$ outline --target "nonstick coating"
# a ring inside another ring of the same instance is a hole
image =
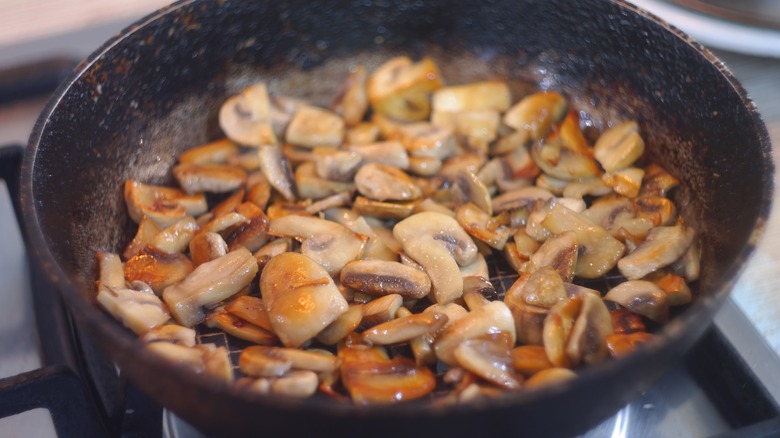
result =
[[[23,210],[32,250],[52,283],[58,286],[79,324],[147,394],[199,428],[219,436],[244,433],[310,436],[321,434],[396,436],[401,434],[455,436],[495,434],[569,435],[599,423],[657,380],[704,331],[741,270],[765,224],[772,196],[771,150],[764,125],[742,88],[717,59],[678,31],[623,2],[599,1],[363,1],[341,2],[227,1],[183,1],[144,19],[109,42],[78,67],[40,117],[23,165]],[[325,105],[350,67],[363,63],[370,68],[397,54],[433,57],[450,83],[498,77],[511,81],[518,96],[531,87],[565,92],[588,125],[603,130],[608,121],[637,120],[647,144],[649,159],[662,165],[683,181],[677,197],[684,218],[699,229],[703,246],[702,269],[695,302],[665,327],[657,341],[628,358],[592,367],[568,385],[462,406],[436,408],[417,404],[361,409],[339,404],[271,399],[239,393],[232,388],[167,363],[143,350],[140,342],[94,304],[97,250],[119,251],[131,239],[133,227],[122,202],[122,182],[130,177],[149,183],[172,183],[170,169],[180,151],[220,136],[215,116],[223,99],[254,81],[266,81],[272,91],[306,98]]]

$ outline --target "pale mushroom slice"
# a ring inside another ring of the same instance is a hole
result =
[[[456,219],[466,232],[474,238],[485,243],[491,247],[501,251],[506,244],[512,232],[510,228],[504,225],[500,225],[493,227],[490,226],[491,218],[489,214],[471,202],[460,206],[456,211]]]
[[[539,139],[547,136],[552,126],[566,116],[567,104],[565,97],[558,93],[552,92],[543,92],[529,95],[507,110],[503,117],[503,122],[507,125],[519,131],[527,132],[530,139]]]
[[[273,331],[266,309],[261,299],[255,296],[243,295],[232,300],[223,307],[225,311],[254,325],[264,329],[269,332]]]
[[[333,181],[346,182],[351,181],[363,164],[363,158],[359,153],[348,150],[329,148],[315,148],[313,153],[315,170],[316,174],[321,178]]]
[[[467,202],[470,202],[482,210],[488,215],[493,215],[491,196],[488,189],[475,173],[467,169],[463,169],[456,172],[453,177],[455,185],[462,194]]]
[[[162,230],[146,243],[150,246],[156,249],[169,254],[180,253],[184,251],[188,247],[190,242],[194,237],[199,228],[194,218],[190,216],[185,216],[184,218]]]
[[[508,334],[500,332],[485,335],[475,338],[463,340],[454,350],[454,357],[459,365],[484,379],[493,383],[506,390],[517,390],[521,388],[522,377],[516,374],[513,369],[511,351],[514,341]]]
[[[409,167],[408,169],[409,173],[422,177],[433,177],[439,173],[442,166],[442,160],[434,157],[427,157],[409,156]]]
[[[307,162],[298,166],[295,171],[294,179],[298,194],[301,198],[319,200],[334,195],[346,192],[352,191],[355,184],[351,181],[340,181],[324,179],[317,175],[315,167],[317,166],[312,162]]]
[[[296,112],[286,130],[285,140],[289,143],[294,145],[311,148],[318,147],[334,147],[338,146],[342,143],[345,131],[345,124],[343,118],[332,112],[324,109],[312,106],[306,106],[301,108]]]
[[[231,140],[244,145],[257,147],[261,145],[278,143],[271,124],[271,104],[265,84],[259,83],[246,88],[239,94],[228,98],[220,108],[219,117],[219,123],[222,130]]]
[[[424,335],[435,332],[442,328],[447,323],[448,319],[447,315],[443,313],[433,312],[423,312],[399,317],[372,327],[363,332],[361,338],[364,342],[370,345],[386,345],[397,344],[407,342]]]
[[[264,304],[275,333],[286,347],[298,347],[316,336],[327,326],[348,310],[348,305],[328,273],[323,267],[309,257],[297,253],[287,252],[272,258],[266,265],[260,277],[260,288]]]
[[[689,227],[682,224],[681,225],[658,227],[651,229],[645,241],[631,253],[621,259],[617,264],[618,268],[623,276],[630,280],[640,279],[650,273],[655,271],[676,261],[684,254],[694,239],[695,231]]]
[[[371,226],[365,217],[354,211],[343,208],[330,208],[324,211],[324,215],[325,219],[334,221],[344,226],[353,232],[368,237],[365,248],[364,255],[364,260],[377,260],[396,261],[400,246],[395,241],[392,247],[388,244],[388,240],[393,241],[392,234],[382,223]]]
[[[262,345],[275,345],[278,341],[277,337],[269,331],[264,329],[225,311],[224,308],[219,308],[205,317],[205,326],[212,328],[217,328],[228,334],[255,344]]]
[[[360,155],[365,163],[378,163],[403,169],[409,168],[409,157],[407,152],[403,145],[398,141],[385,141],[381,142],[374,142],[363,144],[350,144],[347,149]]]
[[[399,56],[386,62],[379,67],[370,75],[367,86],[369,101],[375,112],[401,121],[417,121],[427,119],[431,109],[430,96],[433,91],[441,87],[441,78],[436,64],[429,58],[425,58],[416,63],[406,56]]]
[[[568,182],[562,193],[563,197],[581,199],[587,195],[598,197],[606,195],[612,192],[611,187],[607,185],[598,177],[592,177]]]
[[[557,129],[544,139],[533,143],[531,147],[531,155],[538,166],[547,174],[553,177],[565,180],[572,180],[591,177],[599,174],[599,169],[592,155],[592,151],[589,147],[579,126],[579,120],[576,113],[570,112],[563,120]]]
[[[667,321],[669,316],[669,305],[666,293],[658,286],[650,281],[640,280],[629,280],[618,285],[610,289],[604,297],[605,300],[612,301],[624,307],[630,311],[646,317],[654,321],[662,323]]]
[[[533,181],[539,174],[540,170],[527,148],[523,146],[515,149],[505,155],[493,158],[486,163],[478,172],[478,176],[483,183],[492,191],[499,190],[503,193],[527,186],[532,185]]]
[[[426,122],[420,122],[399,126],[399,131],[395,137],[404,145],[410,157],[427,158],[434,158],[438,160],[443,160],[456,154],[457,150],[452,128],[439,126]]]
[[[566,299],[567,295],[564,283],[560,276],[555,269],[549,266],[543,266],[529,276],[522,287],[520,295],[523,301],[530,306],[536,306],[549,308],[561,301]]]
[[[98,258],[100,269],[100,279],[98,286],[97,302],[111,315],[136,334],[141,335],[156,327],[161,326],[171,319],[167,309],[160,299],[153,293],[141,290],[134,290],[126,287],[120,258],[117,254],[98,252]]]
[[[332,110],[343,118],[344,122],[347,127],[353,127],[359,124],[363,119],[368,108],[368,98],[366,86],[368,75],[367,69],[362,65],[354,68],[350,72],[337,93],[331,105]]]
[[[557,367],[570,368],[573,364],[566,350],[567,343],[576,319],[581,312],[583,298],[579,296],[574,296],[558,302],[550,309],[548,314],[544,321],[543,330],[543,345],[551,363]]]
[[[194,268],[190,259],[182,253],[169,254],[148,246],[143,250],[124,263],[124,275],[128,282],[140,281],[146,284],[158,295],[162,294],[163,290],[168,287],[177,284],[192,272]]]
[[[594,145],[594,157],[599,162],[606,172],[612,172],[620,170],[630,166],[644,153],[644,142],[639,133],[639,129],[637,123],[633,121],[628,121],[619,124],[603,132]]]
[[[511,93],[509,87],[505,81],[480,81],[462,85],[448,86],[440,88],[433,93],[432,100],[433,111],[457,112],[467,110],[492,110],[503,112],[507,110],[511,104]]]
[[[543,345],[543,329],[545,320],[549,312],[548,308],[530,305],[526,303],[523,297],[523,289],[529,277],[529,274],[522,274],[507,291],[504,298],[504,302],[510,310],[513,317],[517,339],[521,344],[532,345]]]
[[[282,253],[291,251],[293,246],[293,238],[283,237],[272,240],[258,250],[253,254],[257,261],[260,269],[262,270],[267,262],[273,257]]]
[[[624,245],[613,237],[605,230],[595,224],[586,217],[560,204],[556,204],[541,223],[553,233],[562,233],[566,231],[573,231],[576,235],[579,247],[575,272],[576,277],[589,278],[597,278],[610,270],[618,263],[625,250]]]
[[[267,346],[249,346],[242,351],[240,360],[244,360],[248,362],[257,357],[262,361],[264,358],[270,358],[281,363],[290,363],[290,369],[305,370],[321,373],[333,372],[337,370],[341,362],[339,358],[329,352],[291,348]]]
[[[341,284],[350,288],[373,295],[379,295],[398,294],[407,299],[417,299],[425,297],[431,291],[431,282],[427,274],[419,270],[394,261],[374,260],[359,260],[348,263],[342,270],[340,276]]]
[[[235,294],[249,284],[255,276],[258,270],[257,262],[250,251],[244,248],[240,248],[217,259],[201,264],[179,283],[166,287],[162,294],[163,299],[171,310],[172,315],[182,325],[191,327],[203,321],[205,317],[204,307],[212,306]]]
[[[197,373],[202,373],[210,375],[226,383],[232,384],[234,379],[232,367],[226,347],[218,347],[213,344],[202,344],[191,347],[165,342],[153,342],[146,345],[147,349],[154,352],[169,361],[186,367]]]
[[[287,159],[278,146],[270,145],[263,145],[258,149],[258,153],[260,168],[270,184],[289,201],[296,201],[298,197],[297,190],[290,166]]]
[[[354,181],[358,192],[370,199],[378,201],[410,201],[418,199],[422,194],[421,190],[404,171],[396,167],[383,164],[373,163],[368,163],[360,168],[355,175]]]
[[[157,326],[151,329],[141,336],[142,341],[149,343],[154,342],[167,342],[189,347],[192,347],[196,345],[196,332],[194,329],[185,327],[175,324],[165,324],[167,325]]]
[[[620,223],[624,220],[635,218],[635,211],[634,203],[629,199],[625,197],[619,197],[604,197],[594,201],[590,207],[582,214],[598,225],[610,232],[615,237]]]
[[[554,195],[549,191],[545,189],[533,186],[527,186],[503,193],[497,196],[492,199],[492,208],[494,212],[499,213],[505,211],[530,207],[538,200],[546,201],[554,198]]]
[[[195,217],[205,213],[208,208],[204,194],[189,195],[178,189],[167,187],[144,184],[134,180],[126,180],[124,186],[124,198],[130,217],[137,223],[141,222],[142,217],[146,216],[162,228],[166,227],[176,222],[185,216],[189,215]]]
[[[393,235],[401,244],[405,253],[421,265],[430,278],[433,288],[433,296],[437,302],[442,303],[453,301],[462,295],[463,282],[458,265],[464,266],[474,261],[477,254],[477,249],[471,238],[455,219],[444,214],[431,212],[421,212],[413,215],[396,224],[393,230]]]
[[[268,231],[269,235],[291,237],[301,241],[301,253],[319,264],[331,275],[337,275],[347,263],[360,258],[363,252],[367,236],[358,235],[338,223],[318,218],[293,215],[276,218],[271,220]]]
[[[559,275],[563,282],[569,283],[573,281],[578,258],[579,246],[576,233],[572,231],[566,231],[549,238],[530,255],[529,260],[523,271],[532,274],[545,267],[551,267]]]
[[[345,143],[352,146],[369,144],[374,143],[379,139],[380,133],[380,128],[377,124],[370,122],[363,122],[347,129],[345,136]]]
[[[609,355],[605,338],[613,333],[612,320],[608,309],[599,295],[586,293],[581,295],[582,306],[569,335],[566,346],[566,354],[573,365],[579,364],[592,365],[604,361]]]
[[[241,187],[246,181],[246,173],[241,169],[235,166],[220,164],[206,164],[182,163],[173,167],[173,173],[178,183],[188,194],[193,194],[202,192],[219,193],[224,193],[231,192]]]
[[[205,164],[223,164],[228,163],[229,159],[239,154],[239,148],[233,142],[228,139],[221,139],[191,148],[181,153],[178,158],[180,163]]]
[[[495,141],[498,136],[498,132],[500,121],[500,115],[498,111],[490,109],[484,109],[482,110],[468,110],[457,112],[453,112],[437,111],[432,114],[431,123],[438,126],[447,127],[451,128],[459,145],[463,150],[484,155],[488,155],[488,148],[491,143]]]
[[[516,340],[515,323],[511,312],[507,305],[500,301],[493,301],[470,312],[451,323],[436,339],[434,347],[437,358],[446,364],[451,366],[456,365],[455,350],[463,341],[493,333],[506,332],[510,340],[510,345],[514,344]]]
[[[606,185],[612,188],[615,193],[631,198],[635,198],[639,193],[644,173],[643,169],[635,167],[629,167],[602,174],[602,179]]]
[[[352,207],[357,213],[369,218],[373,218],[383,220],[400,220],[408,217],[413,213],[415,205],[415,201],[407,202],[388,202],[372,200],[362,196],[357,196],[354,201]]]

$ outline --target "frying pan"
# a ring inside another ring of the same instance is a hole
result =
[[[200,429],[213,435],[268,434],[311,436],[318,434],[397,436],[402,434],[459,436],[491,434],[552,436],[573,434],[599,423],[653,383],[680,358],[706,328],[740,272],[765,226],[772,196],[773,169],[767,132],[745,91],[717,58],[674,28],[622,1],[510,0],[470,2],[386,0],[313,3],[309,1],[186,1],[165,8],[130,26],[81,63],[59,89],[37,122],[22,167],[22,208],[31,251],[60,292],[78,324],[145,393]],[[508,79],[518,94],[530,88],[559,90],[568,96],[587,126],[603,130],[609,121],[636,119],[646,140],[649,160],[660,163],[683,182],[675,197],[684,218],[701,232],[702,270],[694,302],[660,330],[658,338],[629,357],[582,370],[578,379],[539,391],[527,391],[466,405],[434,407],[422,402],[364,409],[328,401],[275,399],[245,393],[162,360],[142,348],[137,338],[95,305],[96,249],[118,251],[132,238],[133,226],[122,203],[121,184],[127,177],[158,184],[173,183],[169,169],[183,150],[220,136],[215,116],[223,99],[255,81],[267,81],[271,90],[326,104],[350,66],[363,64],[370,68],[398,54],[434,57],[450,84],[489,78]]]

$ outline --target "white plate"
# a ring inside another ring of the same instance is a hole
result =
[[[708,15],[698,12],[660,0],[632,0],[633,4],[654,14],[690,35],[696,40],[709,47],[753,55],[780,58],[780,30],[749,26]]]

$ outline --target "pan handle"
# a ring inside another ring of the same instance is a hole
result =
[[[21,214],[20,197],[20,184],[22,159],[24,154],[24,147],[17,144],[0,147],[0,178],[5,181],[15,213],[16,219],[24,241],[27,242]]]

